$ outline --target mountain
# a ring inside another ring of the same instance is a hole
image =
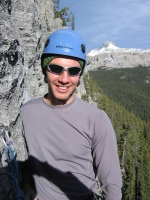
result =
[[[103,47],[99,48],[90,51],[87,56],[88,57],[87,66],[87,70],[91,70],[99,67],[112,68],[131,68],[139,66],[143,66],[148,67],[150,66],[150,49],[145,50],[141,49],[125,48],[120,48],[115,45],[115,43],[107,41],[101,46]]]

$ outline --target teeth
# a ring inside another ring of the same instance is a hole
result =
[[[63,90],[67,89],[67,87],[63,86],[59,86],[59,88]]]

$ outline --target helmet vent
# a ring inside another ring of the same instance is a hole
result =
[[[85,45],[83,44],[81,44],[81,49],[84,54],[86,50],[85,49]]]
[[[44,47],[45,49],[48,45],[50,41],[50,39],[47,39],[45,43],[45,47]]]

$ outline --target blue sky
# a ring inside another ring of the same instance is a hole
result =
[[[115,43],[117,47],[124,48],[131,48],[150,49],[150,0],[79,0],[81,1],[73,0],[60,0],[60,9],[65,6],[69,7],[69,11],[73,12],[75,16],[75,30],[82,36],[86,43],[87,47],[87,52],[93,49],[97,48],[101,48],[102,44],[106,41],[110,41]]]

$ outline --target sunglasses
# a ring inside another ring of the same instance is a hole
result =
[[[47,66],[47,70],[57,75],[61,75],[64,71],[67,71],[70,77],[71,76],[75,76],[80,75],[80,74],[82,70],[80,67],[68,67],[70,68],[63,67],[59,65],[55,64],[50,64],[48,65]]]

